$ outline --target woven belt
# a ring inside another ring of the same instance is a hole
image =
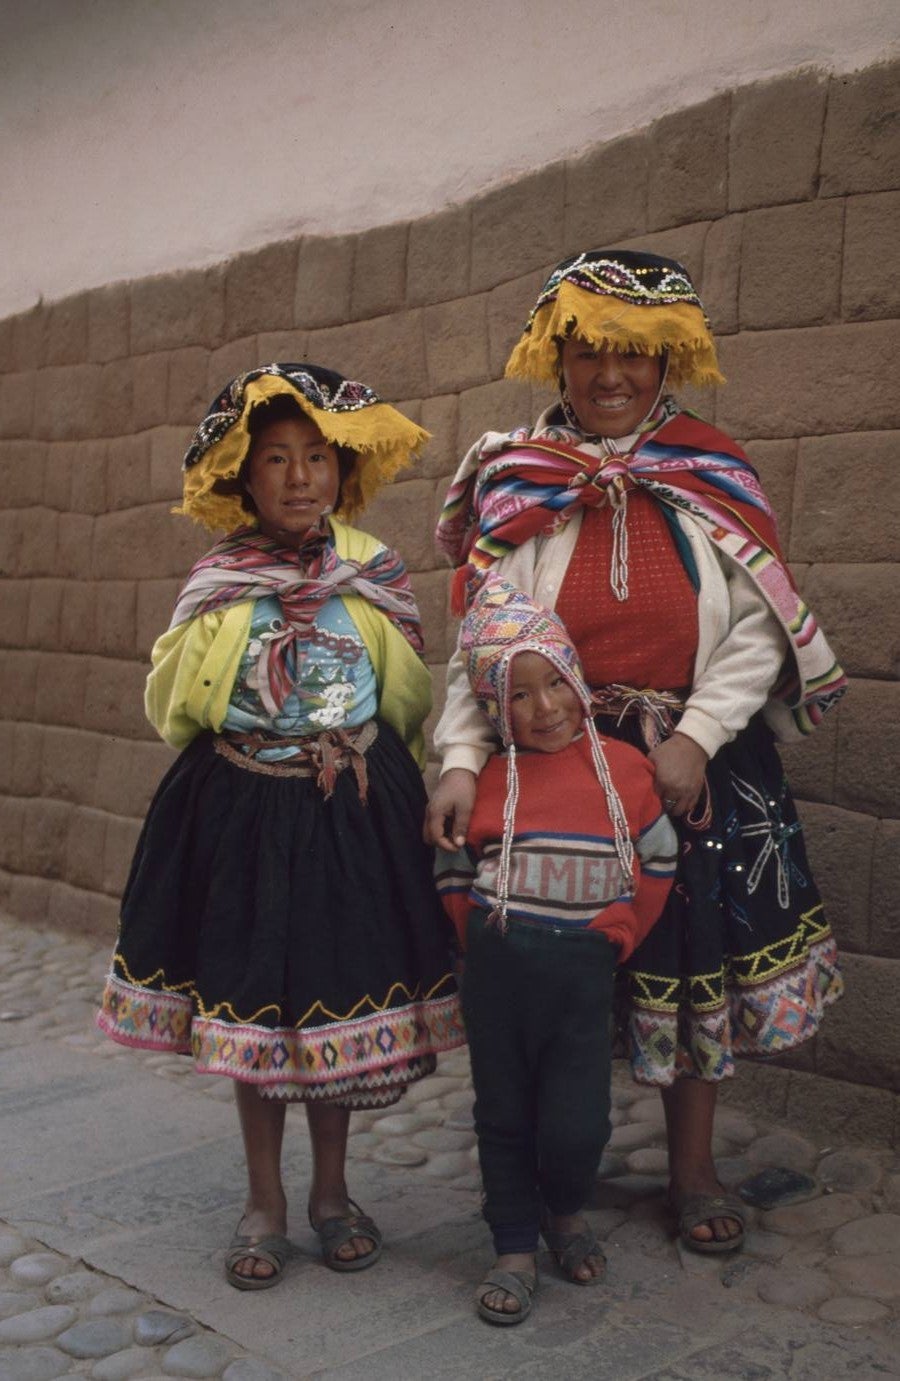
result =
[[[375,720],[369,720],[357,729],[325,730],[317,735],[293,737],[275,735],[230,733],[215,736],[214,751],[234,765],[251,772],[278,777],[314,777],[326,800],[333,794],[338,774],[349,767],[354,771],[361,802],[366,804],[368,784],[365,754],[377,738],[378,726]],[[259,753],[274,748],[291,748],[295,750],[291,758],[276,762],[260,760]]]

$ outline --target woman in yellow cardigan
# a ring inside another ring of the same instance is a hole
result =
[[[183,513],[226,535],[195,565],[177,602],[170,628],[155,644],[146,695],[147,715],[167,743],[184,750],[158,788],[141,835],[123,900],[120,933],[98,1021],[112,1039],[141,1048],[192,1054],[197,1070],[233,1078],[248,1167],[249,1197],[226,1259],[226,1278],[238,1289],[269,1288],[281,1278],[289,1252],[280,1157],[287,1100],[305,1102],[314,1157],[308,1212],[328,1266],[342,1272],[374,1265],[382,1249],[379,1228],[347,1195],[345,1160],[350,1110],[388,1106],[435,1067],[436,1053],[462,1043],[462,1026],[428,851],[419,843],[424,805],[422,724],[432,704],[416,604],[400,556],[347,524],[426,435],[371,390],[316,365],[272,364],[237,377],[215,400],[185,455]]]

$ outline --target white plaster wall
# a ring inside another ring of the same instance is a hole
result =
[[[896,0],[577,0],[0,0],[0,315],[117,279],[213,262],[237,251],[305,231],[323,233],[357,229],[428,212],[722,90],[809,64],[828,70],[853,71],[895,51],[900,25]]]

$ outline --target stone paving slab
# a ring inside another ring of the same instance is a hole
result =
[[[378,1220],[387,1238],[383,1259],[373,1271],[341,1276],[325,1270],[304,1214],[310,1162],[302,1109],[289,1108],[285,1152],[293,1252],[285,1282],[273,1291],[237,1293],[223,1279],[222,1256],[241,1211],[245,1190],[242,1153],[229,1080],[196,1077],[186,1059],[118,1048],[93,1030],[91,1020],[108,958],[94,943],[38,933],[0,916],[0,1108],[4,1149],[0,1183],[0,1381],[34,1381],[72,1373],[112,1381],[133,1376],[222,1376],[228,1381],[322,1378],[524,1378],[673,1381],[707,1377],[748,1381],[820,1381],[900,1375],[900,1159],[885,1149],[821,1144],[816,1134],[769,1126],[732,1104],[716,1120],[716,1143],[724,1180],[732,1186],[766,1164],[794,1165],[818,1176],[821,1197],[765,1213],[750,1211],[746,1248],[739,1256],[701,1257],[675,1242],[665,1203],[664,1134],[658,1099],[616,1067],[613,1092],[614,1147],[605,1154],[590,1210],[610,1258],[607,1280],[594,1290],[561,1281],[545,1254],[534,1316],[516,1329],[491,1329],[473,1314],[472,1292],[492,1260],[480,1210],[466,1051],[454,1052],[398,1108],[354,1115],[349,1156],[351,1191]],[[66,1002],[54,1008],[53,994],[62,977]]]

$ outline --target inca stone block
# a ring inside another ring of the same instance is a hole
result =
[[[872,875],[872,864],[877,822],[873,816],[845,810],[836,807],[805,802],[801,808],[808,859],[825,906],[825,913],[831,922],[841,949],[864,951],[868,948],[870,911],[869,900]]]
[[[3,586],[3,597],[0,601],[0,647],[22,647],[26,645],[29,614],[29,605],[32,582],[27,580],[5,580]]]
[[[181,583],[178,579],[141,580],[137,585],[135,625],[135,648],[137,656],[148,659],[154,642],[167,629]]]
[[[35,385],[36,375],[32,370],[17,373],[7,374],[0,377],[0,436],[7,438],[23,438],[32,435],[35,404]]]
[[[211,268],[156,276],[138,280],[131,284],[130,327],[130,354],[141,355],[197,344],[216,349],[222,342],[225,310],[225,266]],[[244,334],[243,330],[235,330],[232,335]]]
[[[5,726],[12,731],[11,761],[7,763],[8,775],[8,789],[15,795],[33,795],[44,794],[50,796],[57,793],[42,790],[43,776],[43,753],[45,730],[42,726],[22,722]]]
[[[430,392],[425,362],[422,309],[410,311],[309,333],[309,357],[317,362],[340,362],[341,372],[367,384],[388,400],[402,397],[423,396]]]
[[[103,363],[127,356],[129,352],[130,320],[130,286],[126,283],[117,283],[92,290],[88,295],[88,349],[87,358],[91,361]]]
[[[741,275],[744,217],[731,215],[714,222],[709,228],[704,245],[702,283],[700,289],[703,303],[715,335],[735,333],[739,326],[738,298]]]
[[[3,507],[6,509],[39,505],[46,502],[46,483],[45,468],[50,448],[43,442],[27,440],[9,440],[0,442],[0,484],[4,498]]]
[[[46,361],[46,344],[47,310],[41,304],[26,312],[18,314],[12,318],[13,342],[11,367],[13,371],[40,369]]]
[[[740,326],[753,330],[775,327],[813,325],[834,320],[840,316],[840,290],[843,243],[844,203],[839,201],[825,201],[753,211],[745,216],[740,279]]]
[[[232,341],[209,353],[208,370],[205,397],[207,406],[224,386],[228,382],[239,374],[255,367],[262,362],[258,347],[258,337],[254,334]],[[199,417],[192,421],[200,421]]]
[[[528,426],[535,420],[532,414],[531,392],[528,384],[522,380],[502,379],[464,391],[459,398],[459,443],[460,457],[488,430],[502,432],[517,426]]]
[[[900,345],[900,325],[894,321],[825,326],[808,329],[749,332],[721,339],[720,354],[729,383],[717,406],[717,425],[730,434],[747,437],[804,436],[892,428],[900,425],[900,375],[871,368],[873,360],[890,360]]]
[[[412,306],[444,301],[465,296],[469,288],[471,256],[471,214],[469,205],[451,208],[413,222],[410,226],[407,253],[407,302]]]
[[[484,294],[424,308],[425,346],[430,392],[457,392],[484,378],[489,372],[487,309],[488,297]]]
[[[68,832],[75,808],[68,802],[53,801],[35,797],[24,801],[22,842],[19,866],[24,871],[47,878],[59,878],[64,875]]]
[[[11,372],[15,369],[14,344],[14,318],[9,316],[0,321],[0,374]]]
[[[22,840],[25,818],[26,803],[23,799],[0,796],[0,866],[9,869],[21,868]]]
[[[870,947],[874,953],[900,960],[900,909],[896,903],[900,892],[900,820],[879,820],[876,827],[872,866]]]
[[[406,293],[408,224],[396,223],[376,227],[360,234],[357,239],[351,289],[350,319],[356,320],[379,316],[402,309],[405,304]]]
[[[362,515],[357,525],[364,530],[373,533],[390,546],[398,550],[411,571],[433,570],[435,562],[431,528],[423,519],[423,513],[428,513],[434,488],[433,482],[426,480],[411,480],[405,483],[391,485],[381,490]]]
[[[110,362],[101,366],[98,406],[95,431],[102,436],[119,436],[132,430],[134,410],[134,370],[131,360],[124,359]]]
[[[12,874],[9,879],[9,888],[5,903],[9,910],[27,924],[43,926],[46,920],[50,895],[55,883],[51,880],[41,877],[34,877],[24,874]]]
[[[566,164],[558,163],[494,189],[475,199],[472,204],[472,255],[470,289],[477,293],[559,260],[564,239],[564,221]]]
[[[841,663],[850,676],[896,679],[900,674],[900,609],[898,573],[896,564],[885,563],[867,564],[817,564],[811,567],[802,584],[803,595],[823,627],[828,630],[829,639],[839,651]]]
[[[225,339],[235,339],[258,331],[292,326],[294,322],[293,312],[298,256],[298,241],[291,240],[270,244],[256,251],[241,254],[229,261],[225,268]]]
[[[36,576],[55,574],[57,570],[56,549],[61,523],[69,516],[41,508],[14,511],[14,519],[19,532],[18,551],[18,569],[20,574]]]
[[[141,430],[163,424],[167,421],[168,360],[168,354],[155,353],[135,358],[132,362],[133,377],[132,388],[133,423],[135,430]]]
[[[42,654],[29,651],[8,651],[0,660],[0,702],[3,706],[3,718],[10,720],[30,720],[34,718],[38,665]]]
[[[900,526],[900,486],[896,484],[898,439],[896,433],[868,431],[853,435],[802,438],[799,446],[791,552],[794,561],[861,562],[894,562],[897,556],[896,536]],[[866,523],[847,522],[847,514],[865,511]]]
[[[45,345],[45,363],[50,365],[73,364],[80,363],[88,359],[88,315],[87,294],[81,293],[53,303],[47,309]]]
[[[78,655],[61,653],[53,657],[47,654],[39,654],[40,658],[35,693],[34,716],[38,723],[77,727],[83,722],[85,692],[90,659]]]
[[[168,361],[166,417],[170,424],[196,424],[206,412],[209,400],[208,393],[209,352],[199,347],[189,347],[172,352]]]
[[[421,424],[431,435],[431,439],[427,442],[417,466],[416,473],[425,479],[454,473],[458,462],[457,433],[459,404],[455,393],[423,400],[421,411]]]
[[[827,91],[827,83],[818,73],[801,73],[743,87],[733,92],[729,149],[729,206],[736,209],[808,200],[815,197]]]
[[[835,196],[894,188],[897,184],[897,170],[900,165],[900,112],[897,100],[897,68],[895,63],[885,63],[851,75],[833,76],[829,84],[828,101],[822,149],[820,195]]]
[[[150,492],[150,471],[151,437],[147,432],[136,435],[123,437],[109,442],[107,450],[106,481],[107,509],[112,511],[136,508],[146,503]]]
[[[102,887],[104,892],[114,896],[120,895],[126,883],[137,840],[142,826],[142,821],[110,816],[106,833],[102,872]]]
[[[842,314],[850,320],[900,316],[900,192],[893,191],[874,195],[853,197],[847,200],[844,239],[844,253],[841,293]]]
[[[84,727],[99,732],[130,738],[146,738],[152,732],[146,722],[143,711],[143,693],[147,670],[143,662],[94,657],[85,659],[88,665],[84,696],[83,721]]]
[[[900,1033],[895,1024],[878,1021],[878,1013],[890,1008],[900,974],[900,961],[863,955],[845,954],[843,961],[846,989],[843,999],[830,1010],[818,1037],[818,1072],[856,1084],[868,1083],[896,1091],[900,1085]]]
[[[135,638],[137,595],[137,584],[133,581],[104,581],[97,586],[96,593],[97,602],[96,625],[97,632],[96,651],[105,656],[123,658],[132,658],[136,656]]]
[[[488,328],[491,377],[499,379],[503,377],[506,362],[513,347],[520,336],[546,276],[543,270],[501,285],[488,295]]]
[[[447,631],[450,620],[448,605],[449,570],[421,572],[412,578],[413,588],[422,618],[425,635],[425,656],[427,661],[443,661],[447,654]]]
[[[71,481],[70,506],[75,513],[94,514],[104,511],[107,503],[106,484],[107,442],[99,440],[93,440],[84,442],[60,443],[60,447],[68,451],[71,456]],[[52,465],[55,446],[47,446],[47,464]]]
[[[722,216],[727,211],[727,169],[730,96],[720,95],[700,104],[661,118],[651,125],[648,182],[648,225],[663,227]]]
[[[138,579],[184,574],[210,544],[209,534],[185,520],[175,521],[167,504],[152,504],[118,513],[105,514],[97,518],[93,554],[93,570],[96,578],[112,580],[125,574]]]
[[[30,647],[51,651],[59,649],[60,619],[63,590],[63,581],[51,578],[30,581],[30,594],[26,635],[26,643]]]
[[[344,322],[349,319],[355,239],[352,235],[328,237],[306,237],[301,241],[297,264],[293,324],[306,328],[322,327]]]
[[[896,818],[900,815],[900,738],[884,731],[884,726],[900,723],[900,683],[871,680],[855,680],[851,693],[841,705],[836,778],[836,803],[848,808]]]
[[[82,804],[90,802],[93,796],[98,763],[99,741],[96,735],[74,728],[48,726],[43,729],[43,747],[39,762],[41,791],[44,796]]]
[[[304,329],[292,328],[288,330],[261,332],[256,338],[256,364],[279,362],[301,362],[309,360],[309,332]],[[311,362],[330,366],[329,361],[315,360]],[[228,379],[224,375],[219,384],[220,388]]]
[[[644,233],[647,228],[647,195],[649,152],[649,137],[645,130],[603,144],[567,162],[564,231],[564,252],[574,254],[589,249],[615,245],[623,239]]]
[[[94,798],[95,806],[112,814],[138,819],[143,817],[161,777],[174,760],[175,752],[155,738],[143,742],[115,739],[106,734],[100,751]]]
[[[96,650],[97,640],[96,620],[97,614],[96,584],[89,581],[67,580],[63,592],[60,620],[60,647],[68,652],[90,652]]]
[[[150,434],[150,464],[149,487],[144,496],[145,500],[167,500],[173,503],[182,498],[182,460],[191,440],[194,428],[188,425],[180,427],[162,427],[154,429]]]

